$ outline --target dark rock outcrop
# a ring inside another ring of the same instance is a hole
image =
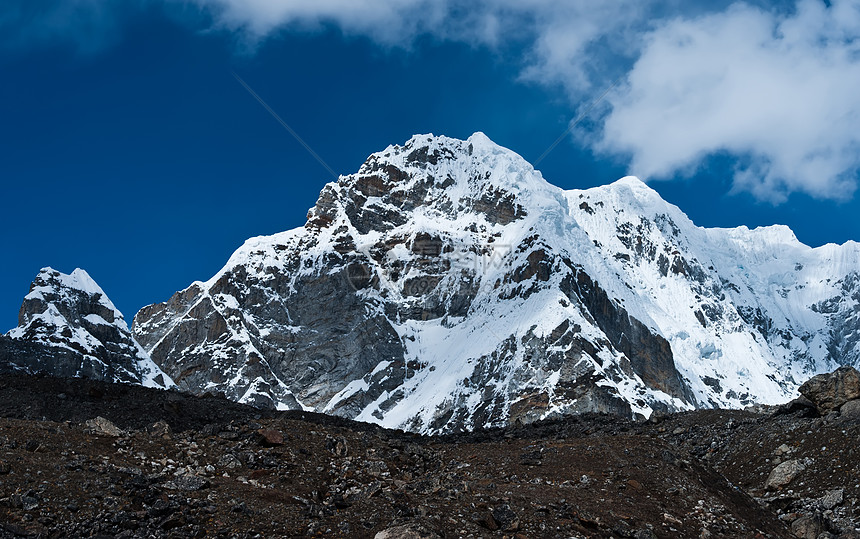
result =
[[[819,412],[823,414],[832,411],[837,411],[850,400],[860,399],[860,373],[852,367],[844,366],[831,373],[817,375],[800,386],[799,390],[801,394],[815,404]]]

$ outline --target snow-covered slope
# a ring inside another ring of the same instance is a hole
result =
[[[585,191],[564,191],[552,185],[519,156],[477,133],[465,141],[425,134],[371,156],[359,171],[325,187],[303,228],[246,241],[218,274],[138,313],[132,326],[136,338],[181,388],[197,392],[219,391],[238,401],[282,408],[306,408],[423,432],[441,432],[590,411],[648,416],[652,411],[783,402],[793,397],[800,382],[839,363],[857,365],[859,355],[860,249],[856,243],[812,249],[799,243],[786,227],[722,230],[697,228],[682,212],[634,177]]]
[[[834,368],[838,364],[857,364],[860,350],[857,345],[858,275],[860,268],[860,246],[852,241],[842,246],[828,245],[815,249],[802,245],[787,227],[712,229],[697,228],[679,209],[660,199],[657,193],[635,178],[626,178],[608,186],[566,194],[571,204],[580,201],[574,218],[596,244],[597,268],[602,257],[605,269],[616,274],[602,279],[629,311],[665,336],[671,343],[676,362],[702,405],[738,407],[751,402],[779,402],[795,394],[796,386],[812,374]]]
[[[50,268],[43,268],[32,284],[19,312],[19,326],[9,331],[0,343],[0,355],[4,366],[31,372],[43,372],[58,376],[78,376],[109,381],[141,384],[145,386],[166,388],[174,385],[172,381],[149,357],[133,338],[123,317],[103,291],[83,269],[77,269],[68,275]]]

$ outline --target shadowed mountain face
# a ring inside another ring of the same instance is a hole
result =
[[[83,377],[111,382],[135,383],[151,387],[171,387],[173,383],[168,376],[155,365],[133,338],[123,317],[101,289],[84,270],[77,269],[69,275],[45,267],[38,274],[22,304],[19,315],[19,325],[0,338],[0,368],[46,373],[62,377]]]
[[[585,191],[564,191],[549,184],[526,161],[477,133],[465,141],[424,135],[370,156],[359,171],[324,187],[303,228],[248,240],[210,281],[194,283],[165,302],[143,308],[131,328],[138,342],[181,388],[195,393],[216,392],[240,402],[284,409],[304,408],[421,432],[447,432],[590,411],[647,416],[653,411],[784,402],[794,396],[799,382],[834,365],[858,363],[858,244],[812,248],[800,244],[786,227],[701,229],[635,177]]]

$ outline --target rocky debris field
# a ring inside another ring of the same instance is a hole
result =
[[[0,377],[0,537],[361,537],[395,539],[468,537],[529,538],[550,537],[693,538],[860,538],[860,400],[838,398],[852,382],[844,376],[783,407],[745,411],[710,410],[656,417],[642,423],[611,416],[588,415],[525,426],[441,437],[425,437],[311,413],[261,411],[221,399],[82,380],[8,374]]]

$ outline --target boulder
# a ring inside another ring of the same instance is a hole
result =
[[[507,503],[493,509],[492,514],[493,519],[497,524],[499,529],[506,531],[516,531],[519,527],[519,519],[517,515]]]
[[[831,373],[817,375],[800,386],[799,390],[802,395],[814,403],[819,412],[823,414],[838,410],[846,403],[852,400],[860,399],[860,373],[852,367],[844,366]]]
[[[126,433],[108,420],[100,416],[85,422],[85,429],[88,433],[102,436],[115,437],[124,436]]]
[[[284,434],[275,429],[268,428],[264,429],[259,429],[257,432],[257,442],[261,445],[268,447],[280,446],[284,444]]]
[[[765,484],[765,488],[771,490],[779,489],[791,483],[798,474],[806,468],[805,464],[795,458],[784,462],[778,465],[772,470],[767,479]]]
[[[841,406],[840,411],[840,416],[844,419],[856,421],[860,421],[860,399],[856,399],[847,402]]]
[[[161,437],[165,439],[170,439],[172,432],[170,427],[168,423],[163,420],[159,420],[151,425],[146,429],[147,433],[153,436],[157,437]]]
[[[802,395],[797,398],[785,404],[780,405],[773,411],[772,415],[776,416],[783,415],[795,415],[800,418],[816,417],[819,415],[815,404]]]
[[[826,526],[822,517],[817,514],[810,514],[796,519],[791,525],[791,530],[795,537],[803,539],[817,539],[822,533],[826,531]]]
[[[844,489],[838,489],[828,490],[825,495],[818,499],[818,502],[821,507],[826,510],[832,510],[833,508],[842,504],[844,500]]]
[[[439,534],[425,526],[419,523],[410,523],[388,528],[377,533],[373,539],[436,539],[441,538]]]
[[[209,487],[210,483],[208,479],[195,475],[188,475],[184,476],[179,476],[170,481],[164,483],[164,487],[169,489],[185,491],[198,491]]]

